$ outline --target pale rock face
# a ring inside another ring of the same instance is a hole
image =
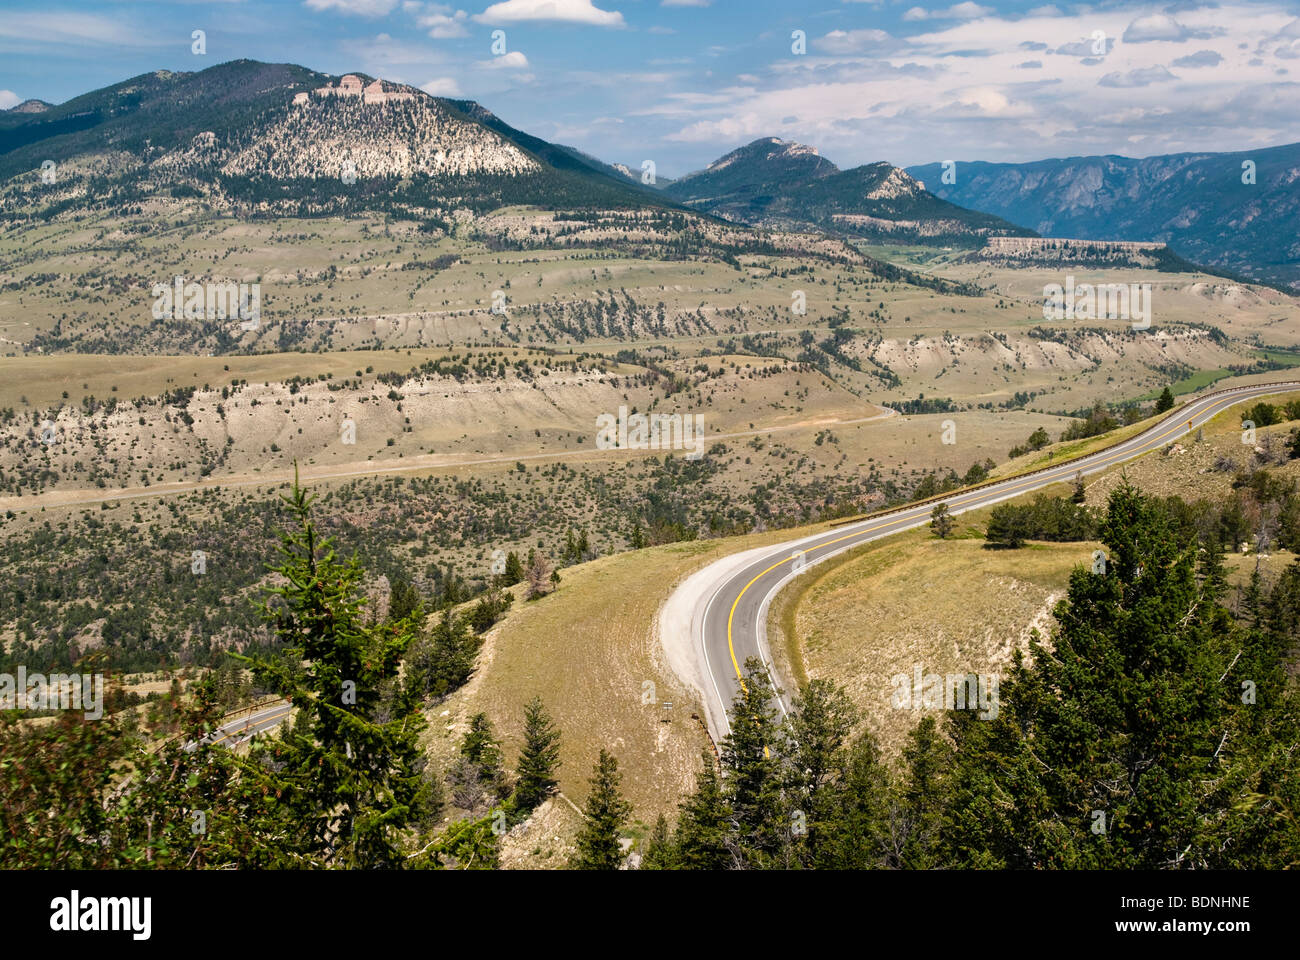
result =
[[[1047,252],[1070,251],[1101,254],[1114,252],[1133,253],[1149,252],[1164,249],[1166,244],[1162,242],[1106,241],[1056,238],[989,237],[986,248],[989,252],[1004,255],[1032,255]]]
[[[180,171],[196,164],[216,164],[223,173],[234,176],[263,175],[277,180],[339,178],[346,168],[360,178],[424,175],[523,174],[540,170],[540,164],[494,132],[467,121],[442,106],[436,99],[377,80],[363,88],[358,77],[347,75],[338,87],[297,94],[282,115],[245,136],[219,139],[209,132],[201,133],[187,147],[156,159],[152,166]]]

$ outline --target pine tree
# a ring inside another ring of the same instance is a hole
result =
[[[906,777],[901,788],[901,806],[906,832],[902,848],[901,866],[910,869],[929,869],[940,865],[939,844],[946,798],[948,768],[951,764],[952,750],[940,733],[935,718],[927,715],[911,732],[903,754],[906,767]]]
[[[1013,549],[1021,548],[1030,533],[1027,518],[1027,511],[1013,504],[1002,504],[992,509],[986,532],[986,538],[990,544]]]
[[[572,869],[595,870],[615,870],[623,866],[624,858],[621,842],[621,831],[630,817],[631,805],[619,793],[621,778],[615,757],[602,748],[591,779],[589,795],[584,809],[585,821],[576,840],[577,850],[570,864]]]
[[[815,862],[833,830],[836,815],[835,786],[843,777],[848,760],[848,739],[858,717],[856,709],[844,691],[824,679],[814,679],[804,686],[791,714],[789,736],[783,740],[784,788],[788,803],[802,828],[800,853],[805,862]]]
[[[674,847],[677,863],[683,869],[717,870],[731,866],[734,861],[732,836],[732,810],[724,794],[713,755],[706,749],[702,754],[702,764],[695,791],[679,804],[679,817],[674,839]]]
[[[722,740],[721,751],[727,795],[739,826],[738,842],[745,857],[754,865],[763,865],[773,858],[788,834],[784,827],[784,811],[780,802],[781,778],[778,751],[780,747],[780,731],[776,712],[772,704],[775,696],[766,669],[760,660],[751,656],[745,663],[746,675],[731,709],[731,732]]]
[[[279,739],[256,747],[241,769],[245,784],[277,799],[290,835],[285,843],[300,863],[368,868],[403,866],[399,837],[420,816],[429,801],[418,738],[424,726],[417,699],[399,681],[401,659],[416,636],[410,620],[367,626],[362,616],[361,571],[355,558],[340,563],[329,538],[320,538],[310,516],[311,499],[295,479],[291,494],[283,498],[293,512],[296,528],[281,537],[281,584],[270,589],[262,611],[289,655],[278,658],[242,658],[265,688],[290,700],[297,712],[297,721],[284,726]]]
[[[1031,641],[1032,666],[1020,660],[1000,689],[1000,712],[995,722],[965,720],[957,756],[962,767],[952,777],[968,794],[953,806],[953,833],[985,834],[959,855],[969,865],[996,863],[1015,868],[1049,867],[1127,869],[1211,865],[1224,856],[1226,837],[1217,835],[1242,797],[1228,788],[1252,764],[1233,752],[1232,731],[1241,708],[1228,679],[1241,635],[1196,576],[1197,543],[1194,534],[1178,535],[1161,507],[1125,483],[1112,493],[1099,532],[1110,558],[1103,574],[1081,564],[1071,575],[1068,598],[1056,609],[1058,624],[1050,650]],[[972,809],[983,823],[963,818],[962,809]]]
[[[417,613],[420,603],[418,592],[414,585],[397,577],[391,582],[388,611],[388,618],[392,621],[399,621]]]
[[[417,696],[443,697],[464,685],[472,674],[481,639],[469,630],[469,619],[454,616],[451,608],[447,606],[427,635],[416,644],[409,658],[410,670],[407,680],[409,686]]]
[[[555,791],[558,785],[554,775],[560,765],[559,752],[560,735],[538,697],[534,697],[525,707],[524,742],[516,769],[517,779],[514,797],[518,808],[525,814],[533,810]]]
[[[645,852],[641,860],[640,868],[648,870],[662,870],[673,869],[676,864],[672,841],[666,817],[660,813],[648,839]]]
[[[511,586],[519,583],[523,581],[525,575],[523,566],[517,553],[512,551],[507,554],[505,569],[503,576],[503,586]]]
[[[1155,410],[1157,414],[1166,412],[1173,409],[1175,405],[1175,399],[1170,387],[1166,386],[1160,395],[1156,403]]]
[[[940,539],[946,539],[951,533],[955,525],[953,518],[946,503],[942,503],[935,506],[931,513],[930,527]]]
[[[812,852],[809,865],[819,869],[876,869],[886,865],[885,855],[888,848],[890,779],[888,769],[880,762],[880,751],[870,734],[863,734],[852,746],[843,777],[832,786],[833,818],[826,827],[824,842],[818,843]]]

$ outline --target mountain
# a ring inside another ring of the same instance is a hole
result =
[[[3,112],[17,113],[21,114],[30,113],[42,113],[50,109],[52,105],[44,101],[37,99],[27,99]]]
[[[951,202],[999,216],[1049,237],[1165,242],[1180,255],[1192,261],[1258,279],[1294,285],[1300,284],[1300,239],[1294,226],[1300,219],[1300,143],[1283,146],[1231,153],[1187,153],[1138,159],[1115,156],[1076,157],[1017,164],[958,162],[954,169],[956,184],[942,184],[943,167],[935,163],[907,168],[910,175],[924,181],[933,193]],[[1255,183],[1243,183],[1243,163],[1253,163]]]
[[[666,205],[664,198],[569,148],[551,144],[512,128],[474,102],[433,97],[417,89],[360,74],[326,75],[300,66],[238,60],[191,74],[159,70],[79,97],[39,113],[0,112],[0,178],[28,189],[0,191],[0,213],[44,201],[43,213],[94,205],[130,205],[160,194],[201,199],[215,207],[264,214],[320,214],[382,208],[429,221],[446,221],[456,209],[483,210],[522,202],[550,207]],[[44,182],[40,169],[51,160],[56,177]]]
[[[812,147],[775,138],[762,138],[719,158],[705,169],[683,177],[663,189],[664,194],[686,205],[732,220],[765,227],[792,228],[818,227],[834,232],[881,240],[978,246],[986,236],[1033,236],[1033,232],[986,214],[960,208],[933,195],[907,173],[882,161],[842,171]]]

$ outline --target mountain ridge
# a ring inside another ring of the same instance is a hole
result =
[[[842,170],[811,145],[765,136],[725,154],[701,170],[690,173],[664,188],[665,194],[689,207],[755,226],[778,228],[814,228],[875,240],[978,246],[986,236],[1032,236],[1034,232],[981,212],[967,210],[935,196],[906,172],[883,161]]]
[[[1293,227],[1300,215],[1300,142],[1246,151],[1193,151],[1137,159],[1114,154],[1044,159],[1025,163],[957,162],[953,169],[957,183],[942,184],[943,164],[933,163],[908,167],[908,173],[932,186],[935,194],[956,203],[999,216],[1051,237],[1165,242],[1190,261],[1260,280],[1300,286],[1300,240]]]

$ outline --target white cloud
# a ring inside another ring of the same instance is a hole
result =
[[[462,95],[458,82],[455,77],[442,77],[431,79],[419,88],[432,96],[457,98]]]
[[[917,21],[929,19],[937,20],[942,19],[970,20],[984,17],[994,12],[991,8],[967,1],[953,5],[945,10],[928,11],[920,7],[913,7],[906,11],[902,18],[906,21]]]
[[[881,52],[897,48],[899,44],[888,32],[878,29],[861,29],[852,31],[834,30],[814,42],[816,49],[832,54],[858,54],[870,52]]]
[[[475,62],[478,66],[488,69],[524,69],[528,67],[529,63],[525,55],[519,51],[512,51],[501,56],[496,56],[489,60]]]
[[[23,101],[12,91],[5,89],[0,91],[0,109],[9,109]]]
[[[417,21],[420,26],[428,31],[428,35],[434,39],[446,39],[466,37],[470,35],[466,25],[467,13],[463,10],[452,11],[451,7],[434,6],[430,12],[418,17]]]
[[[342,13],[370,17],[377,17],[387,15],[397,6],[397,0],[305,0],[304,5],[313,10],[320,11],[334,10]]]
[[[146,36],[140,29],[125,22],[90,14],[54,13],[15,11],[6,11],[0,18],[0,38],[10,38],[20,41],[27,47],[32,44],[67,45],[83,46],[88,44],[133,48],[160,45],[160,38],[152,29]]]
[[[1215,67],[1223,61],[1223,57],[1217,52],[1210,50],[1200,50],[1195,53],[1175,59],[1171,66],[1182,67]]]
[[[1211,35],[1209,31],[1200,31],[1188,28],[1167,14],[1153,14],[1135,19],[1124,32],[1123,39],[1125,43],[1138,43],[1156,41],[1170,41],[1181,42],[1191,38],[1205,38]]]
[[[1131,70],[1125,73],[1117,72],[1108,73],[1098,81],[1099,86],[1121,88],[1145,87],[1153,83],[1171,81],[1178,78],[1164,67],[1159,65]]]
[[[610,27],[620,27],[625,25],[622,14],[616,11],[606,11],[596,8],[591,0],[504,0],[488,7],[484,12],[473,17],[474,21],[495,25],[504,25],[532,21],[560,21]]]

